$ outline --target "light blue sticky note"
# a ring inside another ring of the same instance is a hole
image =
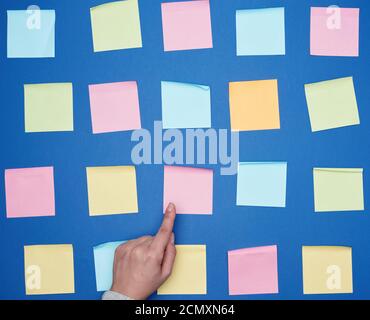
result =
[[[11,10],[7,11],[8,24],[7,35],[7,58],[36,58],[55,57],[55,10],[33,10]]]
[[[175,82],[167,82],[163,81],[161,84],[162,100],[162,113],[163,129],[179,128],[211,128],[211,108],[210,87],[201,85]]]
[[[118,241],[116,242],[111,242],[102,244],[93,248],[94,254],[95,271],[97,291],[105,291],[110,289],[112,284],[113,274],[113,270],[114,256],[116,248],[120,245],[126,241]]]
[[[285,55],[285,12],[284,8],[268,8],[264,9],[240,10],[236,10],[236,24],[237,46],[237,56],[270,55]]]
[[[286,191],[287,169],[287,163],[283,162],[243,162],[238,164],[237,187],[237,205],[244,206],[282,207],[286,207]]]

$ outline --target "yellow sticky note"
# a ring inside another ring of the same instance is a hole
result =
[[[112,166],[110,167],[90,167],[86,169],[87,173],[88,193],[89,208],[90,216],[117,214],[138,213],[136,178],[136,171],[134,166]]]
[[[305,90],[312,132],[360,124],[358,109],[352,76],[347,78],[343,78],[309,84],[305,84]]]
[[[103,4],[90,9],[92,30],[93,38],[94,52],[106,51],[133,48],[138,48],[142,47],[142,42],[140,22],[139,9],[137,0],[126,0],[124,1],[119,1]]]
[[[280,129],[279,101],[278,96],[278,84],[277,80],[262,80],[258,81],[229,82],[229,99],[230,107],[231,129],[233,131],[248,131],[257,130]]]
[[[206,245],[177,245],[176,248],[177,252],[171,276],[167,280],[158,290],[158,295],[173,294],[207,294],[206,265]]]
[[[30,84],[24,85],[25,127],[25,132],[42,132],[65,131],[73,131],[73,90],[72,83],[49,83],[47,84]]]
[[[72,245],[42,245],[24,246],[25,280],[26,295],[49,294],[75,293],[74,282],[74,270],[73,249]]]
[[[314,192],[315,212],[346,211],[360,211],[364,210],[363,174],[363,169],[355,168],[314,168],[313,172],[314,180]]]
[[[304,294],[351,293],[353,292],[352,281],[352,250],[350,247],[328,246],[304,246],[302,249],[303,273],[303,278]]]

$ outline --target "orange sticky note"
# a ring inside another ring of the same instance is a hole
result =
[[[230,107],[231,129],[233,131],[248,131],[259,130],[280,129],[279,101],[278,98],[278,84],[277,80],[261,80],[257,81],[229,82],[229,97]]]

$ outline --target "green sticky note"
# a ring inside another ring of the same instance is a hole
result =
[[[355,168],[314,168],[313,174],[314,176],[314,192],[315,212],[346,211],[360,211],[364,210],[363,176],[363,169]]]
[[[360,124],[359,116],[353,80],[352,76],[347,78],[343,78],[320,82],[305,85],[305,90],[312,131],[318,131],[342,127]]]
[[[48,84],[30,84],[24,85],[25,113],[25,132],[42,132],[65,131],[73,131],[73,92],[72,83],[50,83]]]
[[[92,30],[93,38],[94,52],[96,52],[134,48],[138,48],[142,47],[142,42],[140,22],[139,9],[137,0],[127,0],[121,1],[112,2],[97,6],[90,9]]]

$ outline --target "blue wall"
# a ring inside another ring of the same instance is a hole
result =
[[[139,166],[137,170],[140,214],[89,218],[85,166],[130,164],[130,132],[92,135],[87,85],[91,83],[138,80],[143,128],[153,129],[153,120],[161,120],[160,80],[169,80],[206,84],[212,87],[212,108],[213,128],[230,128],[228,97],[228,81],[278,78],[280,104],[281,130],[240,133],[240,161],[288,161],[287,208],[236,207],[236,176],[220,176],[216,166],[214,186],[214,214],[210,216],[178,215],[175,230],[177,244],[207,244],[208,296],[170,296],[174,299],[193,298],[228,299],[227,266],[227,250],[239,248],[274,244],[278,245],[279,295],[246,296],[232,297],[243,299],[339,299],[370,298],[370,220],[367,212],[355,212],[320,214],[314,213],[312,170],[313,166],[344,167],[364,167],[365,209],[369,200],[370,102],[369,78],[370,64],[370,1],[337,1],[337,5],[344,7],[360,7],[360,58],[313,57],[309,55],[309,32],[310,6],[322,6],[333,5],[331,1],[263,0],[211,0],[214,49],[164,53],[163,48],[160,0],[139,0],[144,48],[93,54],[89,8],[105,0],[40,0],[36,3],[44,9],[55,9],[57,14],[56,31],[56,59],[6,59],[6,9],[24,9],[34,2],[2,0],[0,4],[0,158],[1,182],[6,168],[53,165],[55,169],[56,217],[48,217],[25,219],[6,219],[4,183],[0,183],[0,298],[95,299],[101,296],[96,291],[92,247],[103,242],[133,238],[156,230],[162,217],[163,166]],[[75,295],[37,296],[26,296],[24,287],[23,246],[31,244],[49,244],[70,243],[74,245],[76,291]],[[315,133],[311,133],[303,84],[353,75],[362,125]],[[301,245],[347,245],[353,247],[353,271],[354,293],[350,295],[336,295],[304,296],[302,284]],[[24,134],[23,83],[62,82],[73,82],[75,131],[71,132]],[[236,57],[235,28],[235,9],[284,6],[286,10],[286,55],[269,57]]]

